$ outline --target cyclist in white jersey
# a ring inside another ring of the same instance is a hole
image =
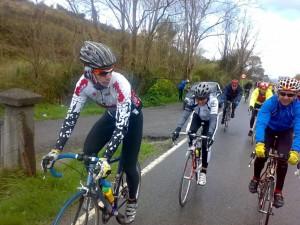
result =
[[[43,157],[43,163],[51,167],[58,155],[63,149],[74,128],[80,114],[80,112],[87,99],[91,99],[101,106],[107,109],[103,115],[95,124],[87,135],[84,145],[83,152],[88,155],[96,155],[106,145],[105,151],[97,166],[100,168],[99,177],[105,177],[110,173],[111,169],[108,161],[112,156],[121,142],[123,141],[121,159],[123,163],[123,167],[128,179],[129,195],[125,214],[126,218],[126,223],[131,223],[135,218],[137,206],[137,200],[136,195],[139,182],[139,175],[136,167],[141,143],[143,124],[142,104],[140,100],[132,89],[130,84],[126,78],[121,74],[114,71],[114,66],[116,63],[116,58],[109,48],[105,45],[100,43],[89,41],[85,41],[80,51],[80,59],[84,64],[84,73],[79,79],[76,85],[68,112],[60,131],[55,147],[47,155]]]
[[[197,184],[202,185],[206,185],[206,178],[208,163],[208,153],[207,148],[212,144],[217,125],[218,111],[218,101],[216,97],[210,94],[210,89],[208,84],[202,81],[195,89],[195,93],[191,97],[187,103],[175,130],[172,134],[172,140],[175,141],[179,137],[179,133],[181,129],[192,112],[194,111],[190,129],[189,127],[189,133],[196,133],[200,127],[203,122],[203,126],[202,135],[208,136],[208,140],[202,142],[202,166]],[[191,139],[190,139],[189,145],[193,144]]]

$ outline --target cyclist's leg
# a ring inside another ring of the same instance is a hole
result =
[[[232,107],[231,118],[234,118],[235,114],[235,110],[237,106],[234,102],[234,100],[232,100],[231,103]]]
[[[96,122],[88,134],[85,141],[83,149],[83,152],[88,155],[97,154],[104,146],[110,139],[115,128],[115,119],[110,116],[106,111],[103,116]]]
[[[225,123],[224,122],[225,117],[228,105],[227,102],[227,101],[225,98],[224,104],[222,116],[222,119],[221,124]]]
[[[129,191],[129,199],[136,199],[136,195],[139,183],[139,175],[137,169],[138,156],[140,149],[142,139],[143,121],[143,115],[141,110],[138,115],[132,114],[129,119],[129,124],[128,131],[125,136],[123,142],[121,158],[123,164],[123,168],[127,176],[127,180]]]
[[[207,141],[203,141],[202,144],[202,167],[201,172],[206,173],[207,171],[208,164],[207,160],[208,156],[207,147]],[[205,135],[209,134],[208,133],[209,127],[209,121],[203,121],[204,123],[203,130],[202,134]]]
[[[191,124],[189,131],[191,133],[196,133],[200,127],[201,125],[201,120],[198,114],[194,113],[193,112],[193,116]],[[188,145],[189,144],[190,147],[192,144],[192,140],[190,137],[189,141]]]
[[[138,208],[137,201],[137,192],[139,187],[140,179],[139,173],[137,170],[138,156],[140,149],[142,139],[143,123],[143,115],[141,110],[138,115],[132,114],[129,119],[129,124],[128,131],[125,136],[123,142],[121,159],[123,166],[123,168],[126,174],[127,183],[129,191],[129,198],[127,201],[125,214],[126,218],[126,223],[130,223],[134,221],[136,214],[137,206]]]
[[[283,206],[284,202],[284,200],[282,195],[282,191],[284,184],[284,183],[288,168],[288,164],[287,161],[283,161],[279,160],[277,164],[277,167],[276,171],[277,177],[275,190],[274,195],[275,193],[275,198],[274,203],[275,207],[279,207]],[[277,149],[279,153],[286,155],[288,154],[291,148],[293,139],[293,129],[286,130],[288,131],[278,133],[277,145]]]

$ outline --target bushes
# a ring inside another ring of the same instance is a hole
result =
[[[158,79],[149,89],[143,99],[143,104],[146,106],[153,105],[151,106],[161,105],[162,103],[166,103],[176,101],[177,97],[177,89],[175,85],[169,80],[165,79]]]
[[[224,71],[220,69],[218,64],[216,63],[203,63],[205,64],[201,64],[197,67],[192,75],[193,79],[193,81],[215,81],[221,84],[222,85],[224,85],[231,79],[229,75]]]

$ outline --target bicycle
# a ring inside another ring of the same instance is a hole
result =
[[[49,169],[52,176],[57,177],[63,176],[53,168],[56,161],[64,159],[75,159],[84,163],[87,167],[87,172],[86,183],[84,184],[80,181],[79,191],[70,197],[64,204],[56,216],[52,224],[53,225],[57,225],[72,224],[77,225],[82,224],[87,225],[90,220],[93,225],[100,225],[100,210],[102,213],[102,223],[106,224],[113,215],[115,217],[119,224],[125,224],[125,215],[120,211],[124,211],[124,206],[129,196],[129,192],[126,179],[126,175],[123,169],[120,157],[112,159],[108,162],[111,164],[118,162],[117,172],[112,183],[112,188],[114,197],[114,201],[111,203],[106,199],[102,191],[101,181],[105,178],[100,178],[99,180],[95,180],[97,173],[96,165],[99,160],[98,157],[83,155],[85,154],[63,153],[57,156],[58,157],[53,164],[52,168]],[[137,163],[137,170],[139,174],[139,180],[141,180],[141,172],[139,163]],[[140,181],[138,188],[136,198],[138,199],[141,183]],[[48,170],[43,166],[44,171]]]
[[[179,192],[179,203],[182,208],[185,204],[186,204],[189,191],[191,186],[191,182],[194,181],[192,180],[197,181],[199,177],[201,166],[202,168],[202,159],[201,155],[202,141],[204,140],[208,140],[208,136],[201,135],[202,132],[200,132],[200,135],[194,134],[190,134],[186,132],[180,132],[179,134],[189,135],[193,137],[192,145],[188,149],[186,153],[186,159],[184,168],[180,183]],[[207,149],[209,152],[209,145]]]
[[[275,179],[277,164],[278,160],[287,160],[287,155],[279,154],[278,154],[277,150],[276,150],[272,148],[268,154],[267,165],[265,169],[260,177],[258,185],[257,194],[258,192],[258,203],[259,221],[259,225],[266,225],[268,224],[270,215],[274,215],[273,210],[274,197],[275,185]],[[252,152],[250,161],[249,166],[250,168],[255,158],[255,152]],[[300,164],[299,162],[297,166],[298,170],[294,173],[297,175],[296,173],[300,173]],[[276,138],[275,136],[275,142],[276,140],[277,136]]]
[[[232,106],[232,102],[228,101],[227,101],[225,106],[223,107],[226,107],[226,113],[224,119],[224,132],[226,132],[227,128],[228,128],[229,122],[231,118]]]

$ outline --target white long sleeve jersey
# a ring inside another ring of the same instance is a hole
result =
[[[107,108],[110,115],[115,117],[115,128],[112,137],[107,146],[106,154],[111,155],[117,148],[123,138],[128,126],[129,118],[131,112],[138,113],[137,109],[141,107],[141,102],[140,100],[132,89],[130,84],[126,78],[121,74],[116,72],[112,72],[112,77],[108,86],[99,88],[96,87],[91,80],[82,75],[76,85],[68,112],[59,134],[59,137],[56,144],[56,148],[62,150],[66,142],[70,136],[74,128],[80,113],[80,112],[88,98],[94,101],[101,106]]]

